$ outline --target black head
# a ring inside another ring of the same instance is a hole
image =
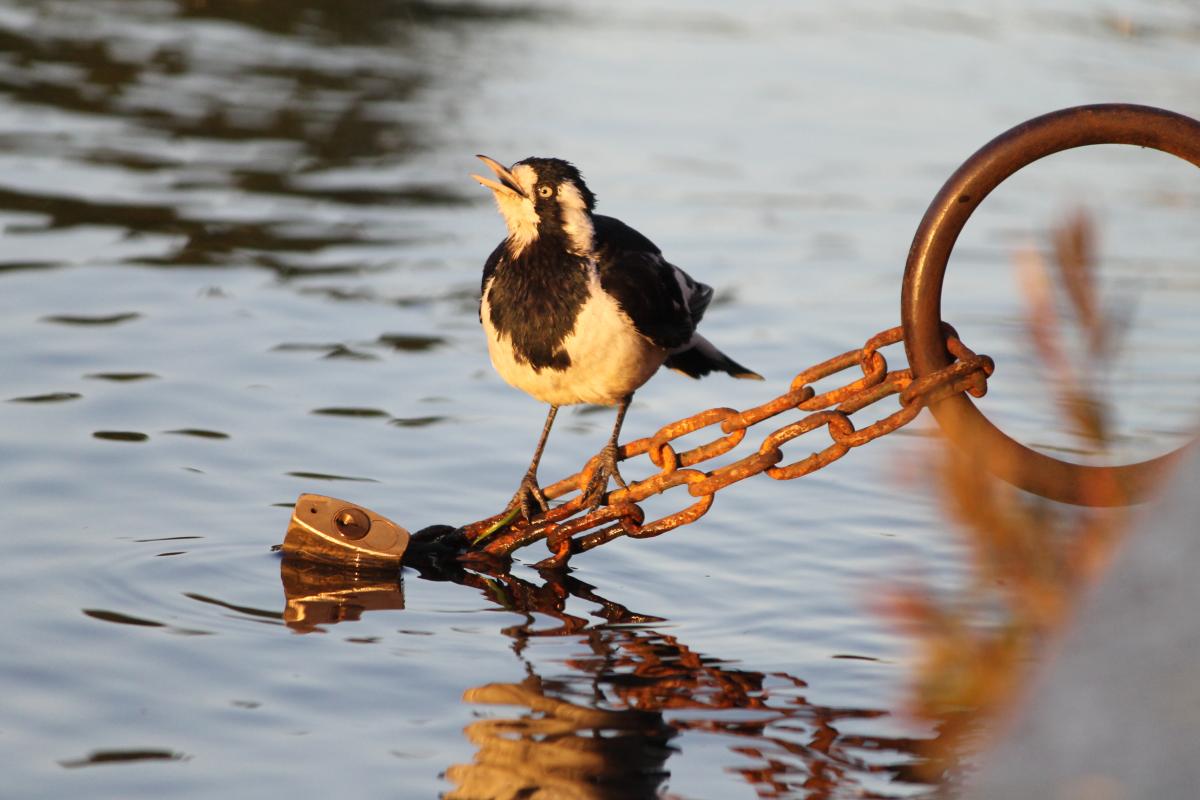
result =
[[[584,181],[578,168],[569,162],[558,158],[529,157],[513,164],[513,170],[522,165],[530,167],[538,177],[533,189],[534,194],[531,198],[540,209],[547,200],[553,200],[562,186],[569,183],[577,189],[585,204],[588,212],[593,212],[595,205],[595,197]]]
[[[510,250],[516,253],[535,240],[561,242],[572,252],[581,253],[589,251],[593,243],[592,211],[595,205],[595,196],[585,184],[578,168],[562,159],[530,157],[517,162],[509,169],[490,157],[479,155],[480,159],[494,172],[496,179],[473,175],[474,179],[492,191],[509,231]]]

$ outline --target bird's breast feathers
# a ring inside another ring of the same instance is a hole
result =
[[[516,345],[512,332],[496,328],[492,312],[492,285],[483,292],[481,314],[491,360],[495,369],[507,382],[546,403],[557,405],[580,403],[615,404],[646,382],[659,368],[667,356],[667,350],[656,345],[637,330],[629,316],[612,296],[602,290],[594,268],[589,268],[586,294],[575,315],[574,324],[561,340],[558,350],[564,357],[549,365],[538,366]],[[528,318],[524,324],[538,326],[538,319]]]

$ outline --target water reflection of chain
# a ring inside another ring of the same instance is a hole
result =
[[[420,566],[422,577],[474,587],[495,606],[526,617],[523,622],[503,629],[528,675],[521,683],[487,683],[464,691],[464,701],[481,706],[503,706],[507,710],[469,724],[463,733],[478,748],[471,763],[451,765],[445,775],[456,786],[444,796],[458,800],[469,798],[547,797],[597,800],[658,797],[669,776],[668,760],[688,735],[717,736],[745,761],[733,769],[762,798],[826,798],[850,794],[889,797],[886,786],[900,778],[912,792],[912,771],[925,740],[841,731],[844,726],[862,730],[861,720],[887,718],[887,710],[823,706],[808,701],[805,681],[785,673],[766,673],[734,667],[731,662],[698,653],[676,637],[652,627],[663,619],[635,612],[596,593],[595,587],[565,574],[549,574],[541,585],[504,573],[484,574],[441,563]],[[359,618],[366,610],[403,609],[403,587],[395,576],[368,577],[283,561],[287,623],[300,632]],[[574,637],[580,649],[551,669],[528,658],[530,644],[544,637]],[[581,603],[594,604],[588,618],[566,610]]]

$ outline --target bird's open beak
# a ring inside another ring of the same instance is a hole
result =
[[[484,155],[475,156],[485,163],[495,174],[499,178],[499,182],[474,174],[470,176],[480,183],[495,192],[514,194],[520,197],[526,196],[523,190],[511,172],[496,160]]]

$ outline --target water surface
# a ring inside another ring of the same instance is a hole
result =
[[[572,575],[553,581],[529,569],[542,549],[520,554],[513,575],[419,575],[353,586],[355,601],[329,605],[311,599],[329,585],[273,555],[295,497],[306,490],[347,497],[411,527],[476,520],[501,508],[525,469],[544,411],[491,372],[476,315],[479,269],[503,230],[487,196],[467,176],[479,151],[509,162],[531,154],[567,157],[581,166],[604,211],[630,221],[717,293],[704,330],[767,384],[659,376],[638,394],[625,427],[631,438],[708,406],[750,407],[784,390],[792,375],[897,323],[902,260],[920,216],[946,175],[988,138],[1029,117],[1066,105],[1122,99],[1200,115],[1200,8],[1146,0],[1101,9],[1083,0],[1012,3],[992,12],[951,3],[665,4],[367,2],[363,3],[110,0],[88,4],[36,0],[0,3],[0,431],[7,634],[0,658],[0,770],[13,797],[503,796],[515,786],[587,784],[597,797],[916,797],[932,790],[911,775],[919,745],[938,733],[904,712],[911,646],[878,609],[889,588],[910,580],[948,590],[967,569],[924,473],[927,428],[892,436],[811,477],[784,484],[757,477],[721,494],[703,521],[652,541],[618,541],[577,559]],[[1200,195],[1192,168],[1150,151],[1101,148],[1054,157],[1001,187],[963,234],[947,286],[946,313],[971,345],[1000,364],[984,409],[1018,437],[1057,452],[1073,449],[1024,339],[1012,258],[1083,201],[1101,230],[1106,300],[1130,316],[1121,358],[1105,379],[1117,390],[1121,452],[1108,458],[1142,457],[1173,447],[1192,425],[1200,384],[1193,332]],[[541,468],[547,480],[572,472],[605,440],[611,412],[565,411]],[[793,442],[789,460],[827,444]]]

